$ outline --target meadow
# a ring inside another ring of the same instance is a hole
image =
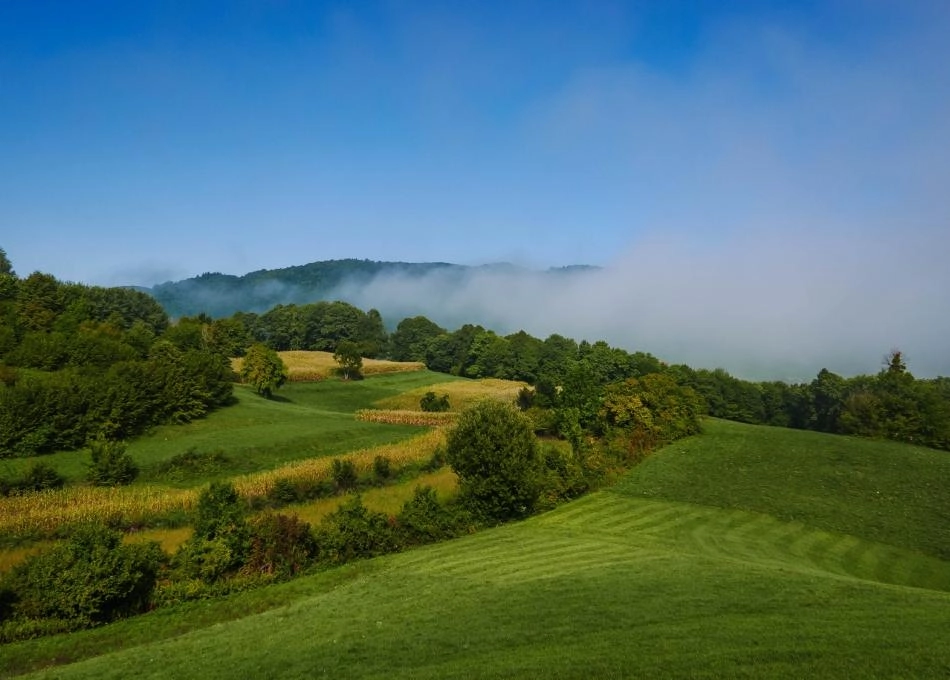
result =
[[[950,525],[950,496],[941,481],[950,478],[950,456],[927,449],[709,420],[704,433],[659,450],[612,487],[530,519],[436,545],[357,563],[217,600],[173,607],[93,630],[0,647],[0,667],[9,676],[36,670],[30,677],[358,678],[823,677],[841,678],[946,677],[950,669],[950,565],[944,551]]]

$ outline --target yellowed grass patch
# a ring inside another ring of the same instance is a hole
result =
[[[191,537],[194,531],[192,526],[155,529],[149,529],[127,533],[124,538],[124,542],[129,543],[146,543],[150,541],[158,542],[164,552],[171,555],[175,553],[179,547],[183,544]]]
[[[325,380],[333,374],[338,365],[334,360],[332,352],[293,350],[277,352],[288,368],[289,380],[303,382]],[[367,376],[386,373],[418,371],[424,369],[425,365],[420,362],[400,362],[363,358],[363,374]],[[239,373],[243,362],[243,358],[232,358],[231,364],[234,371]]]
[[[482,399],[488,398],[510,402],[515,400],[518,393],[528,383],[492,378],[475,380],[460,380],[434,384],[429,386],[416,388],[375,402],[374,406],[382,410],[418,410],[421,398],[430,391],[440,396],[444,394],[448,395],[451,411],[460,411]]]
[[[25,546],[21,546],[0,551],[0,574],[6,573],[16,565],[33,555],[44,551],[56,545],[57,541],[41,541]]]

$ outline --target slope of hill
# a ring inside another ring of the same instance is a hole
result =
[[[950,566],[936,547],[950,526],[950,498],[933,480],[947,479],[949,459],[944,453],[897,445],[883,453],[874,443],[712,421],[707,433],[661,450],[618,485],[536,518],[451,542],[326,573],[214,603],[162,612],[74,636],[18,645],[15,651],[57,658],[92,658],[49,671],[56,677],[357,677],[361,678],[820,677],[945,677],[950,665]],[[877,492],[916,489],[918,508],[904,513],[898,500],[885,513],[870,513]]]
[[[474,267],[440,262],[422,263],[387,262],[353,259],[323,261],[271,270],[259,270],[240,276],[217,273],[209,273],[176,282],[166,282],[145,290],[161,303],[171,317],[196,315],[203,312],[215,317],[228,316],[238,311],[263,312],[279,304],[303,304],[322,300],[341,299],[341,287],[360,288],[379,276],[396,276],[411,280],[438,273],[442,285],[460,284],[465,276],[474,272],[490,272],[527,273],[525,269],[509,264],[493,264]],[[592,268],[579,265],[552,269],[538,274],[567,276],[586,271]]]

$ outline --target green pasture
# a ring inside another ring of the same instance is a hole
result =
[[[935,481],[948,479],[938,453],[915,448],[711,421],[705,434],[660,450],[616,486],[531,519],[435,546],[352,565],[220,600],[164,610],[99,629],[0,647],[0,667],[11,675],[51,663],[64,664],[30,677],[95,678],[220,678],[243,677],[294,678],[812,678],[946,678],[950,672],[950,566],[938,548],[950,525],[950,498]],[[878,492],[915,497],[905,513],[896,500],[875,512]]]
[[[205,418],[187,424],[161,426],[129,442],[128,451],[141,469],[140,481],[160,482],[175,486],[193,486],[213,480],[272,468],[293,460],[338,455],[355,450],[398,441],[418,433],[415,427],[356,421],[353,416],[356,410],[372,407],[377,401],[426,385],[446,382],[447,375],[423,370],[377,375],[358,381],[290,382],[276,392],[273,400],[264,399],[247,386],[235,385],[236,404],[214,411]],[[55,468],[70,481],[77,482],[84,479],[88,454],[82,451],[67,451],[35,458],[0,460],[0,475],[11,478],[18,476],[33,462],[41,460]],[[155,477],[155,466],[191,449],[201,453],[221,452],[228,458],[227,464],[213,471],[183,476]]]
[[[653,498],[765,513],[779,519],[916,550],[950,561],[950,453],[886,441],[878,441],[708,419],[704,426],[708,435],[680,441],[646,461],[620,483],[614,491],[641,498]]]

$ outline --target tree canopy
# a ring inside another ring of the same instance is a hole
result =
[[[448,436],[446,452],[448,461],[459,478],[460,501],[476,514],[490,520],[499,521],[526,516],[533,510],[540,494],[541,457],[539,444],[534,434],[531,422],[511,405],[491,400],[485,400],[462,412],[455,427]]]
[[[284,384],[288,377],[287,367],[277,352],[262,344],[256,343],[249,348],[243,360],[240,375],[243,381],[253,386],[258,393],[268,399],[272,397],[273,392]]]

